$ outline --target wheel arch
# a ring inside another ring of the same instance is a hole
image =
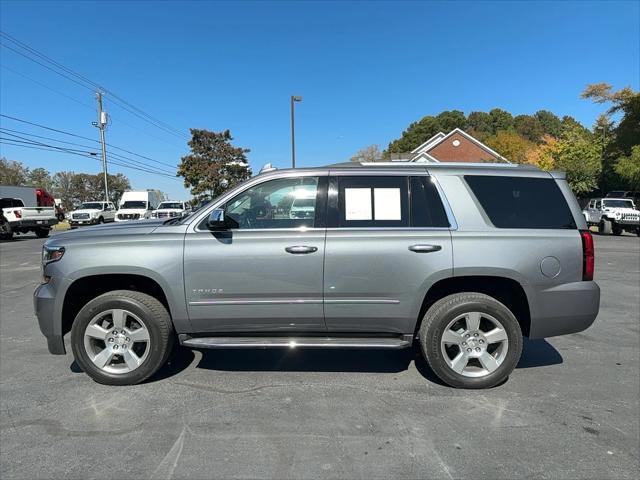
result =
[[[61,318],[62,336],[70,331],[76,316],[82,307],[92,299],[107,292],[117,290],[130,290],[145,293],[155,298],[162,303],[169,313],[170,318],[174,319],[175,308],[160,283],[150,276],[142,274],[124,273],[98,273],[75,278],[66,290],[63,301]]]
[[[529,336],[531,321],[529,302],[526,292],[519,280],[503,276],[479,275],[466,275],[445,278],[434,283],[429,289],[424,296],[416,324],[414,334],[418,333],[424,316],[428,309],[437,301],[451,294],[465,292],[475,292],[489,295],[502,303],[513,312],[519,323],[524,336]]]

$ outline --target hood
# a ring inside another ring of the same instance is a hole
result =
[[[101,240],[108,242],[112,241],[114,235],[145,235],[151,233],[165,221],[164,219],[154,219],[150,220],[141,220],[133,222],[116,222],[99,225],[85,227],[81,229],[68,231],[54,235],[45,243],[48,245],[63,245],[67,242],[81,241],[84,239],[90,239],[92,243],[100,243]]]
[[[87,213],[92,214],[90,213],[95,213],[102,212],[102,210],[98,209],[79,209],[69,212],[70,214]]]
[[[126,208],[128,209],[122,208],[120,208],[116,211],[119,212],[132,213],[136,213],[147,212],[147,209],[143,208]]]
[[[631,208],[613,207],[606,207],[605,206],[604,211],[611,211],[617,213],[636,213],[636,214],[640,213],[640,211],[636,209]]]

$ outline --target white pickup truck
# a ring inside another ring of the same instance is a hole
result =
[[[49,235],[51,227],[58,223],[54,206],[38,206],[36,189],[30,187],[0,186],[0,207],[8,223],[8,229],[4,236],[10,238],[15,234],[33,232],[40,238],[44,238]]]
[[[116,207],[112,202],[98,201],[91,202],[84,202],[78,209],[74,210],[67,215],[71,228],[83,225],[89,225],[98,224],[115,221]]]
[[[588,225],[598,226],[600,234],[608,234],[621,235],[623,231],[634,233],[640,236],[640,212],[635,205],[632,199],[628,198],[601,198],[591,199],[583,211],[583,214]]]

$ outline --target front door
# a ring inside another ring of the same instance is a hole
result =
[[[270,179],[249,188],[228,201],[224,206],[226,220],[231,224],[227,231],[208,231],[205,221],[186,235],[184,261],[186,298],[190,319],[195,330],[201,332],[278,332],[313,331],[322,332],[326,330],[323,315],[322,287],[325,238],[324,220],[326,200],[326,177],[298,176]]]

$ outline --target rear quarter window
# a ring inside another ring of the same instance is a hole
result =
[[[573,229],[577,228],[572,214],[560,189],[553,178],[533,178],[523,177],[467,175],[464,178],[488,217],[495,227],[500,228],[545,229]]]

